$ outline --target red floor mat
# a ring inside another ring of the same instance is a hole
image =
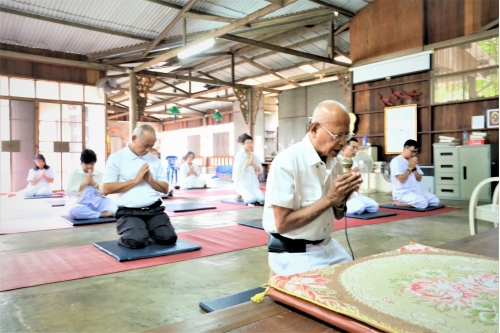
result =
[[[144,259],[127,262],[119,262],[92,245],[25,253],[0,255],[0,291],[10,290],[46,284],[109,274],[203,257],[260,246],[266,245],[268,240],[268,234],[261,230],[236,225],[234,226],[205,229],[182,233],[179,233],[179,238],[199,245],[203,248],[197,251],[154,258]]]
[[[222,211],[237,210],[241,209],[256,208],[252,206],[237,205],[219,202],[203,202],[203,204],[216,207],[216,209],[201,210],[185,212],[175,213],[167,211],[165,212],[171,217],[173,217],[187,215],[191,215],[209,213],[220,212]],[[169,203],[165,203],[163,204],[167,204]]]
[[[359,219],[347,218],[347,227],[349,228],[361,226],[377,224],[381,223],[392,222],[409,219],[428,216],[440,214],[447,213],[452,211],[462,209],[457,207],[444,207],[444,208],[431,211],[427,212],[421,212],[380,208],[379,211],[384,212],[396,213],[397,215],[388,217],[378,218],[366,220]],[[344,229],[344,219],[340,220],[335,220],[333,231]]]

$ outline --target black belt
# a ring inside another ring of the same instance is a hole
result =
[[[151,209],[158,207],[160,207],[162,204],[162,202],[163,201],[159,200],[157,201],[151,205],[146,207],[129,207],[121,206],[118,208],[125,209],[134,210],[138,210],[143,211]]]
[[[293,239],[285,237],[277,233],[272,233],[270,236],[268,246],[268,251],[278,253],[286,252],[293,253],[302,253],[306,252],[306,245],[309,244],[317,245],[324,241],[324,239],[320,240],[310,241],[312,240],[298,239]]]

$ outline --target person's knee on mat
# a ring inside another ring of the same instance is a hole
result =
[[[158,227],[152,232],[151,237],[156,243],[163,245],[172,245],[176,243],[178,237],[177,236],[173,230],[167,226],[162,226]]]
[[[119,240],[119,244],[132,249],[138,249],[147,247],[149,244],[149,236],[137,238],[130,238],[122,236]]]
[[[131,229],[127,230],[121,234],[121,237],[119,241],[119,244],[133,249],[144,248],[149,245],[149,237],[148,233],[145,229],[139,228]]]
[[[428,207],[429,205],[428,201],[423,197],[422,196],[418,196],[411,204],[414,205],[412,206],[418,209],[424,209]]]

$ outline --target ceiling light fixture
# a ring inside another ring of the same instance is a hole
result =
[[[301,69],[309,73],[314,73],[319,71],[318,69],[310,65],[303,65],[299,67]]]
[[[353,62],[348,58],[344,56],[338,56],[333,59],[340,62],[342,62],[350,64]]]
[[[204,41],[186,49],[186,50],[182,51],[177,55],[179,59],[183,59],[188,57],[202,52],[208,49],[214,45],[215,43],[215,39],[213,38],[207,39],[209,40]]]

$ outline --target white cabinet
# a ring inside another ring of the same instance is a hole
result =
[[[489,178],[498,174],[498,145],[469,146],[450,146],[434,145],[435,187],[435,193],[439,198],[456,199],[470,199],[472,193],[477,184],[483,180]],[[484,187],[479,196],[479,200],[484,201],[491,201],[491,186],[489,185]]]

